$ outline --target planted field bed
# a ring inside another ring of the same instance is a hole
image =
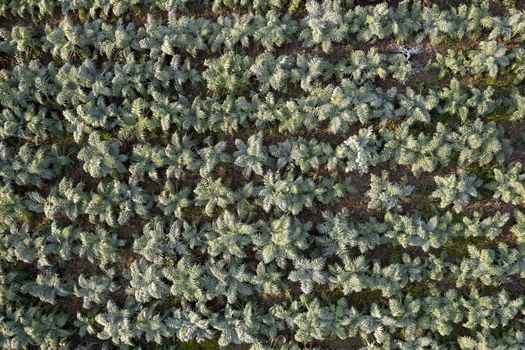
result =
[[[522,1],[484,1],[222,0],[0,0],[0,349],[15,349],[400,349],[525,350],[525,6]]]

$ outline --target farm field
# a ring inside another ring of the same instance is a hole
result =
[[[525,340],[525,1],[497,1],[251,0],[0,0],[0,349],[212,349],[255,350],[278,349],[393,349],[524,350]]]

